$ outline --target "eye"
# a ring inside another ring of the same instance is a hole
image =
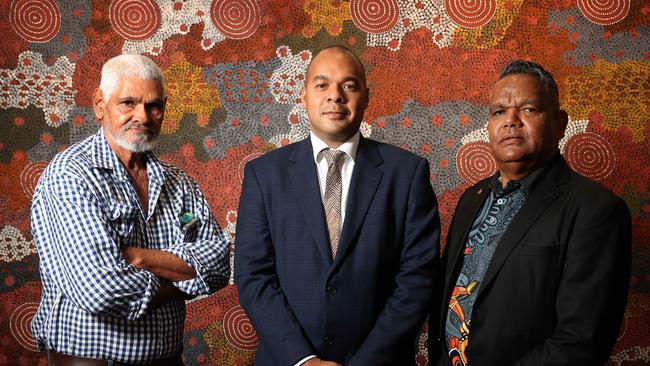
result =
[[[498,116],[502,114],[503,114],[503,110],[499,109],[491,111],[491,116]]]
[[[136,104],[135,101],[131,100],[124,100],[120,102],[120,107],[123,109],[127,110],[132,109],[134,108]]]
[[[147,110],[148,110],[152,113],[160,113],[163,109],[163,104],[160,102],[154,102],[150,103],[147,103],[146,106]]]
[[[345,90],[352,91],[356,91],[358,90],[358,86],[356,84],[350,83],[352,84],[344,84],[343,87]]]
[[[324,83],[317,83],[315,86],[316,89],[325,89],[327,85]]]
[[[523,108],[524,112],[529,113],[537,113],[538,111],[538,109],[534,107],[527,107]]]

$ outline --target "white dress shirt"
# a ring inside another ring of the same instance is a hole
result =
[[[360,138],[360,133],[358,132],[336,149],[346,153],[342,167],[341,177],[342,181],[341,208],[341,226],[343,226],[346,210],[346,206],[351,179]],[[330,147],[312,132],[310,132],[310,137],[313,150],[313,156],[317,167],[319,186],[322,200],[325,192],[328,167],[327,160],[322,156],[319,157],[319,152]],[[315,355],[309,355],[295,364],[295,366],[300,366],[309,360],[318,357]]]

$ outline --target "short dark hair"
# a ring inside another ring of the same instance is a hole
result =
[[[531,61],[516,60],[509,63],[504,67],[499,76],[499,80],[500,80],[509,75],[514,74],[528,74],[533,76],[539,80],[547,91],[551,91],[556,98],[559,106],[559,90],[556,82],[552,74],[546,70],[539,64]]]
[[[366,84],[366,72],[365,67],[363,63],[360,59],[352,50],[345,46],[336,44],[334,45],[330,45],[326,47],[321,49],[317,52],[309,63],[307,69],[306,74],[307,74],[312,63],[316,56],[322,52],[329,49],[335,49],[348,54],[352,56],[357,62],[360,65],[364,84]]]

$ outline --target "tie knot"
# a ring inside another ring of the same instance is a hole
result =
[[[339,165],[345,155],[345,152],[340,150],[330,149],[332,148],[327,148],[325,149],[324,149],[319,152],[319,156],[320,156],[324,157],[327,161],[329,166],[330,165],[335,164]]]

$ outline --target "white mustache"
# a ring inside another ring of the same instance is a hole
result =
[[[155,132],[153,128],[147,125],[146,125],[139,123],[134,122],[130,122],[121,127],[121,131],[125,132],[131,129],[140,129],[145,131],[146,133],[150,134],[154,134]]]

